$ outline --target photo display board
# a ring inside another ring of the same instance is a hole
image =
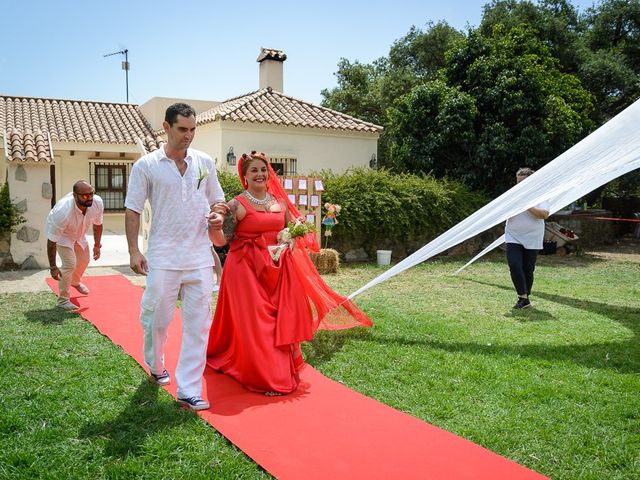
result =
[[[300,213],[306,220],[314,223],[316,227],[316,235],[319,245],[320,241],[322,210],[322,192],[324,192],[324,187],[323,180],[317,177],[295,176],[287,176],[280,179],[283,187],[291,203],[296,206]]]

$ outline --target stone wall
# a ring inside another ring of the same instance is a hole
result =
[[[365,237],[356,239],[352,238],[341,238],[338,233],[329,238],[329,247],[338,250],[344,262],[376,262],[376,249],[392,250],[392,261],[399,261],[410,255],[428,243],[432,238],[425,238],[394,244],[390,242],[379,245],[374,245]],[[587,210],[584,214],[552,215],[548,220],[558,223],[562,226],[574,231],[579,237],[577,244],[583,247],[590,247],[615,243],[616,236],[616,221],[593,220],[593,216],[609,217],[612,212],[591,214]],[[453,247],[444,253],[449,256],[472,257],[504,233],[504,223],[494,227]],[[325,237],[322,237],[322,246],[325,247]]]
[[[48,264],[46,252],[46,235],[44,231],[46,222],[46,218],[51,208],[51,201],[53,194],[53,187],[50,181],[49,164],[27,163],[25,164],[9,164],[8,175],[9,186],[12,199],[21,215],[27,219],[25,223],[18,226],[16,232],[11,236],[10,247],[10,253],[13,261],[22,269],[34,269],[45,268]]]
[[[365,237],[359,238],[342,238],[338,233],[329,238],[328,247],[337,250],[345,262],[376,262],[376,250],[392,250],[392,261],[401,260],[417,251],[433,239],[428,237],[402,241],[397,243],[387,242],[377,245],[372,244],[370,240]],[[449,249],[441,254],[449,256],[474,256],[504,233],[504,225],[498,225]],[[324,248],[326,239],[323,235],[321,244]]]
[[[555,214],[550,217],[549,221],[557,222],[558,224],[575,232],[579,236],[578,244],[583,247],[591,247],[615,243],[616,233],[616,222],[605,220],[594,220],[593,217],[602,217],[609,218],[613,214],[610,212],[605,212],[591,213],[587,210],[581,214],[569,214],[565,215],[559,214]]]

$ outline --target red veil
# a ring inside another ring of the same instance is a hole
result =
[[[316,235],[311,233],[296,239],[296,247],[291,253],[292,260],[303,289],[314,308],[313,330],[322,329],[332,330],[345,329],[360,326],[371,326],[372,322],[366,314],[362,311],[351,301],[335,292],[325,282],[317,271],[306,249],[319,253],[319,247]],[[278,200],[285,201],[291,220],[301,217],[300,213],[290,200],[271,165],[266,154],[253,151],[250,156],[262,159],[267,163],[268,175],[267,191]],[[242,163],[252,157],[243,153],[238,162],[238,173],[243,187],[247,189],[247,183],[242,172]]]

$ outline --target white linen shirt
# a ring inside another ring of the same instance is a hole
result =
[[[522,245],[525,249],[536,250],[541,250],[543,247],[543,241],[545,229],[545,221],[537,217],[526,210],[508,219],[505,228],[505,243],[514,243]],[[546,201],[537,205],[535,207],[549,211],[550,207],[550,203]]]
[[[146,255],[150,268],[173,270],[187,270],[210,267],[214,264],[208,232],[208,225],[206,217],[210,211],[210,205],[224,200],[224,194],[219,182],[213,160],[205,153],[189,148],[185,159],[187,166],[185,173],[181,175],[174,161],[167,157],[163,147],[145,155],[135,162],[132,168],[125,203],[125,207],[139,214],[143,213],[145,200],[149,200],[152,212],[152,218]],[[199,186],[198,181],[200,177],[204,177]],[[206,169],[209,173],[204,176]]]
[[[48,240],[56,243],[61,246],[68,247],[73,249],[76,242],[84,249],[87,248],[87,242],[86,235],[89,225],[101,225],[103,222],[103,214],[104,210],[102,198],[94,194],[92,206],[86,208],[86,214],[83,214],[76,204],[72,191],[61,198],[54,206],[47,216],[46,233]]]

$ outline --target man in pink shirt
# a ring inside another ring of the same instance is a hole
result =
[[[90,224],[93,226],[93,235],[94,239],[93,256],[94,260],[100,258],[103,215],[104,210],[102,200],[88,182],[81,180],[73,184],[73,192],[67,194],[56,203],[47,218],[46,232],[47,236],[47,251],[52,279],[59,280],[59,294],[57,306],[65,310],[74,310],[78,307],[70,301],[70,287],[72,286],[82,294],[89,295],[89,289],[80,281],[90,261],[86,232]],[[56,253],[60,256],[62,263],[60,269],[56,264]]]

